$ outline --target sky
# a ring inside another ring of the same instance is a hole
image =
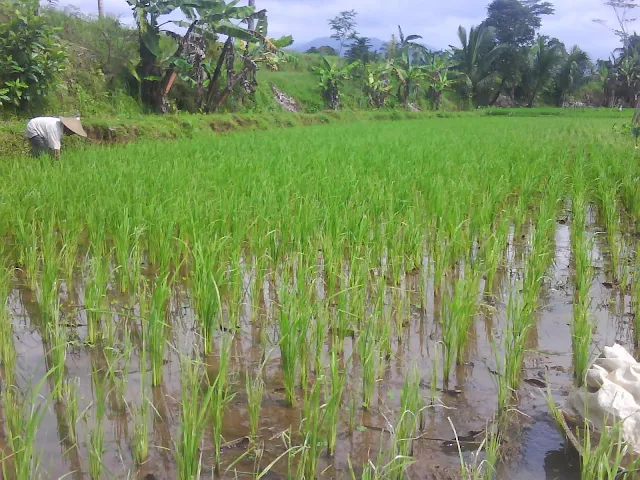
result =
[[[444,48],[458,44],[456,34],[459,24],[468,27],[479,24],[485,17],[488,0],[451,0],[445,1],[429,0],[256,0],[256,8],[268,10],[270,36],[275,37],[291,34],[299,45],[319,37],[329,36],[331,32],[326,20],[335,16],[341,11],[354,9],[358,12],[357,31],[362,35],[387,40],[400,24],[405,34],[420,34],[427,45],[438,48]],[[594,23],[593,19],[603,19],[613,28],[616,24],[614,15],[610,7],[604,6],[604,0],[549,0],[555,5],[555,15],[544,18],[541,33],[559,38],[569,47],[577,43],[594,58],[607,58],[612,50],[620,45],[617,37],[604,26]],[[105,10],[129,22],[131,18],[131,9],[125,0],[104,0]],[[98,0],[61,0],[61,4],[72,4],[85,13],[95,13]],[[640,22],[633,22],[631,30],[638,26]]]

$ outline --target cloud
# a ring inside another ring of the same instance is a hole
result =
[[[385,40],[397,31],[397,25],[401,25],[406,34],[421,34],[426,44],[445,49],[451,44],[457,44],[456,30],[459,24],[468,27],[479,24],[486,15],[486,3],[476,0],[455,0],[447,2],[438,2],[423,0],[256,0],[258,8],[267,8],[271,35],[278,36],[291,34],[299,44],[316,38],[330,35],[327,19],[333,17],[341,11],[353,9],[358,12],[357,29],[360,34]],[[611,26],[615,26],[615,17],[611,9],[603,4],[603,0],[551,0],[556,10],[555,15],[544,19],[541,32],[558,38],[570,47],[576,43],[595,57],[608,57],[611,51],[620,44],[616,36],[604,27],[593,22],[597,18],[606,20]],[[131,9],[125,0],[104,0],[106,10],[128,22],[132,22]],[[95,13],[97,0],[77,0],[72,3],[85,13]]]

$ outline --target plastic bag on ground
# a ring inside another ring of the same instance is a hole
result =
[[[585,414],[596,430],[601,432],[607,427],[622,425],[622,437],[636,453],[640,453],[640,364],[621,345],[615,344],[611,347],[605,347],[601,356],[597,358],[588,371],[586,379],[590,391],[581,389],[573,393],[568,397],[567,403],[568,411],[584,419]]]

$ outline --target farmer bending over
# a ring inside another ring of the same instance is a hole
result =
[[[75,134],[85,138],[87,135],[80,122],[79,118],[73,117],[39,117],[31,119],[27,124],[26,129],[26,135],[30,142],[33,156],[38,157],[46,153],[51,155],[58,159],[60,158],[61,141],[63,135],[71,135]]]

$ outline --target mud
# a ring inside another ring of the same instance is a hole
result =
[[[556,226],[554,265],[544,282],[536,324],[529,338],[522,382],[510,429],[503,448],[504,461],[500,467],[499,479],[579,479],[579,460],[566,447],[548,412],[542,389],[548,384],[556,401],[561,402],[573,387],[570,326],[573,295],[569,224],[562,215]],[[519,269],[526,240],[512,241],[508,255],[511,260],[491,298],[484,299],[470,335],[465,364],[457,366],[448,389],[438,393],[441,403],[426,410],[423,427],[413,449],[416,461],[408,470],[409,478],[416,480],[459,478],[459,455],[449,420],[455,425],[466,462],[473,463],[486,427],[496,410],[495,360],[491,345],[492,337],[504,327],[508,277]],[[417,364],[422,378],[421,394],[428,399],[435,344],[440,337],[435,305],[438,301],[431,280],[418,271],[402,279],[400,291],[407,305],[404,337],[394,341],[394,356],[389,360],[383,380],[378,384],[375,405],[368,410],[355,410],[355,429],[349,429],[352,399],[359,398],[360,383],[347,384],[335,457],[321,456],[318,479],[351,479],[350,462],[357,476],[363,464],[384,451],[408,366]],[[277,347],[264,367],[266,387],[261,416],[259,449],[248,450],[249,423],[244,382],[246,372],[254,373],[262,362],[261,341],[277,342],[276,328],[251,319],[273,317],[273,287],[265,283],[258,312],[252,312],[250,298],[232,349],[230,368],[235,396],[227,408],[224,420],[223,469],[236,462],[221,478],[252,478],[257,465],[266,468],[287,450],[287,434],[295,445],[302,413],[299,407],[289,407],[285,402]],[[178,351],[190,352],[198,341],[194,329],[195,318],[187,288],[175,290],[171,302],[171,342],[177,349],[168,349],[163,385],[147,392],[155,410],[150,428],[150,459],[140,468],[135,467],[130,447],[133,431],[130,408],[141,401],[139,362],[133,353],[124,402],[112,389],[107,400],[104,465],[109,474],[103,478],[176,479],[173,446],[179,432],[180,379]],[[105,358],[99,349],[84,345],[86,317],[79,303],[82,287],[80,278],[77,285],[62,287],[63,309],[73,335],[66,362],[68,377],[79,379],[79,410],[89,412],[78,424],[78,444],[69,443],[63,405],[50,402],[38,433],[37,442],[46,478],[88,479],[87,436],[95,421],[90,408],[96,401],[91,379],[91,368],[105,369]],[[633,351],[633,332],[630,301],[609,279],[607,245],[592,216],[589,231],[594,237],[594,254],[598,273],[591,290],[593,315],[598,319],[594,348],[617,341]],[[40,333],[40,314],[35,294],[19,283],[9,297],[9,307],[14,326],[14,340],[18,355],[17,378],[22,390],[35,383],[47,372],[47,346]],[[128,309],[122,298],[112,292],[110,299],[118,333],[127,325],[135,346],[139,345],[141,334],[134,321],[121,313]],[[212,478],[213,432],[208,428],[202,453],[204,467],[203,478]],[[263,479],[286,479],[286,460],[277,461]],[[218,358],[215,354],[205,359],[210,376],[217,372]],[[360,379],[358,356],[349,368],[349,378]],[[353,353],[354,339],[345,336],[345,358]],[[420,281],[427,285],[421,298]],[[41,392],[43,403],[48,392]]]

